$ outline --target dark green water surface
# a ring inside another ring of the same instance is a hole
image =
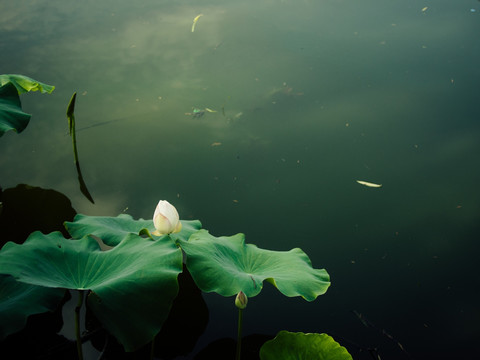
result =
[[[363,348],[377,348],[382,359],[480,359],[480,279],[480,165],[480,2],[471,0],[274,0],[220,1],[6,0],[0,2],[0,73],[20,73],[57,87],[51,95],[22,94],[23,109],[34,115],[23,134],[7,133],[0,140],[0,184],[4,190],[21,183],[54,189],[67,195],[78,213],[115,216],[124,211],[137,218],[150,218],[159,199],[166,199],[176,206],[182,219],[198,219],[215,236],[245,233],[247,241],[266,249],[285,250],[300,246],[310,257],[315,268],[327,268],[333,284],[327,293],[313,302],[283,296],[267,283],[259,296],[250,300],[244,319],[244,334],[275,334],[281,330],[329,333],[348,348],[356,360],[373,358]],[[206,294],[211,320],[194,353],[217,338],[236,335],[236,313],[232,299]],[[65,112],[72,92],[77,91],[77,144],[84,178],[96,203],[92,205],[79,191]],[[195,108],[217,110],[196,118],[188,114]],[[365,327],[352,310],[364,315],[376,327]],[[356,180],[382,184],[380,188],[363,187]],[[192,20],[203,13],[192,32]]]

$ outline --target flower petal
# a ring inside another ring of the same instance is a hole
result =
[[[179,217],[178,213],[175,207],[165,200],[160,200],[155,210],[153,219],[154,225],[157,231],[155,232],[162,234],[166,234],[175,233],[180,231],[182,226]]]

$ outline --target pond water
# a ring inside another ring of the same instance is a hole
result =
[[[313,302],[283,296],[267,283],[259,296],[251,299],[244,320],[244,334],[275,334],[281,330],[328,333],[348,348],[355,359],[372,359],[366,348],[376,348],[382,359],[471,359],[480,357],[478,348],[480,313],[479,299],[480,179],[480,109],[478,105],[480,70],[480,2],[471,0],[368,0],[360,2],[351,0],[143,1],[52,1],[19,0],[1,3],[0,72],[23,74],[57,87],[51,95],[32,93],[21,96],[24,110],[34,115],[23,134],[7,133],[0,140],[0,184],[4,190],[22,183],[56,190],[69,197],[77,213],[115,216],[125,211],[135,217],[150,218],[159,199],[166,199],[176,206],[182,219],[198,219],[215,236],[245,233],[247,242],[272,250],[304,249],[316,268],[326,268],[331,276],[332,288]],[[211,320],[191,356],[213,340],[236,334],[236,313],[231,299],[205,294]],[[96,203],[92,205],[79,191],[65,111],[72,92],[76,92],[77,145],[84,179]],[[383,185],[377,189],[356,183],[356,179]],[[355,313],[363,315],[374,326],[366,327]],[[203,109],[203,116],[192,116],[194,109]],[[201,15],[192,31],[193,18]]]

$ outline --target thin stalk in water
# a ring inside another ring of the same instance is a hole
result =
[[[150,350],[150,360],[153,360],[154,359],[154,355],[155,345],[156,335],[155,335],[152,340]]]
[[[67,108],[67,113],[66,113],[68,121],[69,127],[69,133],[72,138],[73,149],[74,157],[74,162],[77,170],[78,178],[80,185],[80,189],[82,193],[90,202],[94,203],[94,201],[86,186],[80,167],[78,158],[78,154],[76,140],[75,121],[75,117],[74,113],[76,97],[76,91],[72,96]]]
[[[79,295],[77,305],[75,308],[75,329],[76,339],[78,358],[79,360],[83,360],[82,342],[80,330],[80,314],[81,308],[83,304],[84,292],[83,290],[79,290]]]
[[[236,356],[235,358],[236,360],[240,360],[241,356],[241,348],[242,330],[243,314],[243,310],[241,309],[239,309],[238,323],[237,336],[236,352]]]

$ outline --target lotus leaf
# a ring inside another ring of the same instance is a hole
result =
[[[263,360],[352,360],[352,357],[345,348],[341,346],[330,336],[326,334],[309,333],[305,334],[300,332],[296,333],[285,331],[280,331],[275,338],[265,343],[260,350],[260,359]]]
[[[12,83],[7,83],[0,87],[0,138],[6,131],[12,130],[18,133],[22,132],[28,124],[31,117],[31,115],[22,111],[20,98],[17,90]]]
[[[65,293],[64,289],[49,288],[18,282],[12,277],[7,275],[0,275],[0,340],[2,340],[8,335],[16,332],[20,330],[25,326],[28,316],[49,311],[54,311],[62,299]]]
[[[31,117],[31,115],[22,111],[19,94],[38,90],[44,93],[51,93],[55,87],[37,81],[31,78],[21,75],[0,75],[0,138],[6,131],[13,130],[18,133],[22,132],[28,124]]]
[[[0,75],[0,86],[1,86],[9,82],[13,84],[16,88],[19,94],[26,93],[32,91],[39,91],[43,93],[51,93],[56,87],[46,84],[42,83],[31,78],[23,75],[11,74]]]
[[[239,234],[229,237],[214,237],[205,230],[200,230],[191,235],[188,241],[181,240],[177,241],[187,255],[186,262],[187,267],[199,288],[206,292],[215,292],[223,296],[232,296],[242,291],[250,298],[260,293],[264,280],[273,284],[280,292],[289,297],[300,296],[309,301],[313,301],[317,296],[325,293],[330,284],[328,273],[323,269],[313,269],[309,258],[301,249],[297,248],[285,252],[265,250],[251,244],[245,244],[243,234]]]
[[[89,290],[88,305],[95,315],[109,332],[114,335],[127,351],[132,351],[149,342],[159,331],[169,312],[172,302],[178,291],[177,275],[182,271],[182,253],[172,240],[152,241],[130,233],[114,248],[108,251],[101,251],[99,244],[92,236],[86,236],[79,240],[66,240],[59,231],[45,235],[39,232],[33,232],[23,245],[18,245],[11,242],[7,243],[0,252],[0,272],[12,276],[22,282],[46,287]]]
[[[65,226],[72,237],[77,239],[87,235],[94,235],[100,237],[105,244],[112,246],[116,246],[127,234],[132,233],[139,234],[143,229],[147,229],[149,233],[155,230],[152,220],[143,220],[145,219],[134,220],[129,214],[121,214],[116,217],[88,216],[79,214],[74,217],[74,222],[65,222]],[[187,221],[182,219],[182,230],[178,233],[169,235],[173,240],[182,239],[187,240],[191,234],[201,228],[201,223],[197,220]],[[168,238],[168,236],[164,236],[159,239]]]

